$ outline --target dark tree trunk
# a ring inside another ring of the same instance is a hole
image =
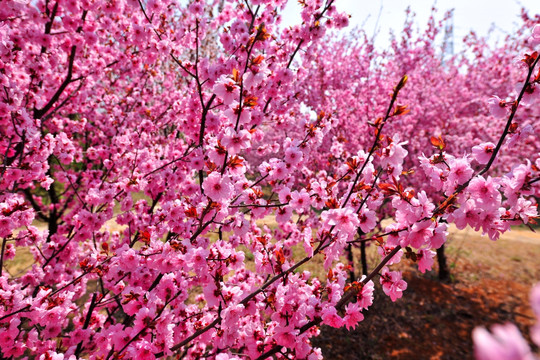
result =
[[[361,242],[360,248],[361,252],[361,260],[362,270],[362,274],[367,276],[368,274],[368,270],[366,254],[366,244],[365,242]]]
[[[450,274],[449,269],[447,263],[447,259],[445,253],[445,246],[444,244],[439,248],[437,250],[437,259],[439,266],[439,272],[438,276],[440,281],[448,281],[450,278]]]
[[[347,256],[350,267],[351,267],[350,272],[350,282],[354,282],[356,280],[354,268],[354,258],[352,248],[352,244],[349,244],[347,248]]]
[[[368,275],[368,270],[366,252],[366,244],[364,241],[360,242],[361,260],[362,275]],[[366,234],[360,229],[362,228],[358,228],[357,231],[359,238],[363,238],[361,237]]]

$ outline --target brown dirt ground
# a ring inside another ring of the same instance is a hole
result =
[[[419,273],[409,259],[398,266],[404,273],[408,286],[402,298],[394,303],[377,287],[375,303],[365,314],[365,320],[352,331],[322,327],[320,336],[312,342],[321,348],[326,359],[469,359],[473,358],[471,333],[475,326],[490,326],[497,323],[514,322],[528,338],[529,328],[535,322],[533,313],[529,305],[529,289],[540,280],[540,235],[525,229],[515,229],[496,242],[480,236],[471,230],[458,231],[454,229],[447,244],[447,256],[452,275],[450,283],[438,282],[436,269],[425,274]],[[374,261],[376,257],[372,253],[368,260]],[[537,354],[539,348],[532,348]]]

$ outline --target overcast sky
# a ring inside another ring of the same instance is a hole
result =
[[[495,27],[491,35],[493,41],[504,39],[504,34],[513,32],[520,22],[520,9],[524,7],[529,10],[529,14],[540,14],[540,0],[442,0],[436,1],[430,0],[336,0],[336,6],[351,15],[350,26],[362,25],[370,36],[377,26],[379,33],[376,38],[376,45],[383,48],[388,44],[389,30],[393,29],[397,34],[402,27],[405,19],[405,10],[409,5],[416,14],[417,24],[423,28],[426,24],[434,4],[440,14],[440,19],[446,10],[454,9],[454,39],[456,50],[460,49],[461,38],[472,30],[483,36],[488,34],[490,28]],[[290,0],[283,16],[283,24],[294,24],[300,22],[299,12],[301,8],[296,0]]]

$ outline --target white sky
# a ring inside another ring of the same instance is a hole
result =
[[[456,51],[460,49],[461,38],[472,30],[482,36],[488,35],[489,30],[494,26],[494,30],[490,35],[492,41],[503,40],[505,33],[512,33],[521,21],[519,16],[521,7],[528,9],[530,15],[540,14],[540,0],[437,0],[336,0],[337,9],[351,14],[350,27],[363,25],[364,30],[370,35],[374,33],[380,11],[380,16],[377,27],[379,32],[376,38],[376,46],[385,48],[388,44],[389,32],[392,28],[397,35],[402,28],[405,18],[405,10],[409,5],[412,11],[416,13],[416,24],[424,29],[430,14],[434,4],[438,11],[437,19],[440,19],[447,10],[454,9],[454,42]],[[300,22],[300,7],[296,0],[290,0],[288,5],[283,14],[283,25],[296,24]]]

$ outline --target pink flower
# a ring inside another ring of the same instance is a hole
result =
[[[147,3],[147,10],[156,13],[160,11],[162,6],[161,2],[154,0],[149,0]]]
[[[223,136],[221,140],[222,145],[224,145],[231,155],[235,155],[245,148],[249,147],[250,143],[251,134],[246,130],[241,130],[237,132],[231,128],[227,128],[225,131]]]
[[[155,359],[154,353],[157,351],[155,345],[146,340],[141,340],[143,341],[138,342],[135,347],[128,349],[128,354],[130,358],[136,358],[142,360],[151,360]]]
[[[235,99],[239,97],[239,89],[235,82],[226,76],[224,74],[215,84],[213,88],[213,92],[222,100],[225,105],[230,105],[233,101]],[[191,5],[199,4],[195,3]]]
[[[275,336],[276,342],[282,346],[288,347],[292,347],[291,348],[295,346],[297,342],[297,338],[299,331],[300,330],[289,330],[288,326],[287,328],[286,328],[280,327],[277,332]]]
[[[459,230],[465,229],[468,225],[474,228],[479,220],[479,211],[474,200],[468,199],[465,203],[461,204],[461,206],[450,215],[450,219],[456,226]]]
[[[421,190],[417,195],[417,199],[414,200],[413,204],[418,207],[417,212],[417,214],[419,218],[426,217],[431,217],[432,215],[432,211],[434,210],[435,206],[432,202],[427,195],[424,190]]]
[[[351,328],[355,328],[358,322],[362,321],[364,318],[363,314],[361,313],[361,309],[358,302],[354,302],[356,303],[349,303],[346,307],[346,314],[344,318],[344,323],[348,330]]]
[[[359,221],[359,225],[361,229],[364,233],[368,233],[374,229],[376,225],[376,216],[375,212],[363,208],[360,213],[358,217]]]
[[[357,296],[357,301],[359,305],[362,309],[366,309],[373,304],[374,297],[373,292],[374,294],[374,284],[372,280],[371,280],[364,284]],[[361,280],[363,281],[363,279],[367,276],[363,275]]]
[[[449,225],[442,223],[435,228],[433,235],[430,240],[430,248],[438,249],[439,248],[443,245],[446,240],[446,236],[448,235],[447,229]]]
[[[332,327],[337,328],[341,327],[344,323],[344,321],[337,313],[337,311],[335,307],[329,306],[322,311],[322,316],[323,323]]]
[[[539,45],[540,43],[540,24],[536,24],[533,29],[532,32],[531,36],[528,39],[528,41],[533,47]]]
[[[235,356],[232,356],[226,353],[221,353],[216,356],[216,360],[238,360],[239,358]]]
[[[224,114],[226,118],[228,118],[231,122],[236,123],[239,118],[239,124],[243,126],[247,126],[251,119],[251,113],[250,108],[246,107],[241,107],[237,104],[224,111],[223,115]]]
[[[15,151],[14,151],[13,147],[9,147],[9,148],[5,146],[1,145],[0,146],[0,155],[3,156],[12,157],[15,155]]]
[[[530,348],[518,329],[514,324],[507,324],[505,325],[493,325],[491,333],[484,328],[475,328],[472,334],[474,343],[476,360],[535,360]]]
[[[138,42],[142,42],[146,41],[147,35],[146,29],[143,26],[135,24],[133,26],[133,37],[134,41]]]
[[[513,197],[516,198],[518,193],[523,191],[524,185],[526,188],[526,183],[531,179],[532,175],[532,170],[530,164],[521,164],[521,165],[514,167],[509,174],[506,175],[503,179],[503,184],[505,189],[504,193],[507,198]]]
[[[531,337],[533,341],[534,341],[536,345],[540,346],[540,282],[532,289],[530,297],[531,306],[535,314],[537,319],[537,323],[531,328]]]
[[[507,140],[505,144],[508,148],[512,147],[521,142],[523,142],[529,137],[532,135],[534,136],[534,128],[529,124],[525,125],[520,130],[510,136]],[[540,94],[540,89],[535,93]],[[540,100],[540,95],[539,96],[538,100],[539,98]]]
[[[433,259],[436,253],[434,251],[427,249],[422,249],[418,251],[417,256],[419,260],[418,263],[418,268],[421,273],[425,273],[426,270],[431,270],[434,261]]]
[[[260,71],[252,69],[250,70],[252,71],[247,71],[247,73],[243,75],[244,81],[244,88],[248,89],[252,89],[257,87],[268,75],[269,71]],[[247,40],[243,39],[239,42],[245,43],[246,41]],[[249,36],[247,32],[242,35],[244,36],[248,36],[249,39]]]
[[[223,177],[217,172],[212,172],[203,183],[203,189],[206,195],[216,202],[222,202],[227,200],[231,198],[233,194],[234,187],[228,177]]]
[[[291,192],[289,188],[287,187],[285,187],[281,189],[278,194],[278,198],[281,203],[287,203],[292,200],[291,196]]]
[[[384,293],[390,297],[392,301],[396,301],[397,299],[402,297],[403,293],[402,292],[407,288],[407,284],[401,277],[401,272],[396,271],[390,272],[387,267],[384,267],[382,271],[381,270],[380,282],[383,288]]]
[[[287,168],[287,164],[284,161],[276,159],[271,159],[271,171],[270,169],[269,175],[272,180],[281,180],[286,178],[290,172],[291,171]]]
[[[292,208],[289,206],[282,206],[284,207],[279,207],[276,211],[276,221],[281,224],[281,223],[285,223],[291,219],[292,213]]]
[[[453,187],[455,187],[464,183],[472,177],[473,171],[469,164],[467,157],[457,158],[449,162],[450,170],[447,179],[449,184]]]
[[[210,307],[214,307],[219,305],[221,299],[218,297],[220,293],[220,290],[218,290],[214,282],[212,281],[207,284],[207,285],[203,286],[202,290],[206,301],[208,306]]]
[[[195,15],[197,15],[199,16],[203,13],[204,9],[203,5],[198,1],[194,1],[189,7],[190,12],[191,12]]]
[[[290,164],[294,166],[299,164],[303,157],[302,153],[298,148],[294,147],[289,147],[285,152],[285,161]]]
[[[518,82],[515,87],[516,92],[519,94],[523,89],[525,85],[525,88],[522,99],[521,98],[521,103],[526,104],[532,104],[536,102],[539,98],[540,96],[540,89],[538,89],[536,83],[532,82],[527,83],[526,87],[524,82]]]
[[[296,191],[295,191],[291,193],[291,197],[290,206],[299,213],[307,211],[309,208],[311,203],[309,193],[304,189],[303,188],[300,192]]]
[[[524,224],[528,224],[531,219],[538,217],[537,207],[536,203],[525,199],[521,197],[517,200],[516,205],[511,208],[510,213],[512,216],[516,216],[521,219]]]
[[[220,40],[225,50],[230,51],[230,49],[232,49],[233,42],[233,38],[230,34],[229,32],[223,32],[220,37]]]
[[[488,209],[487,207],[489,204],[490,208],[498,208],[500,204],[501,196],[498,190],[500,186],[489,176],[486,180],[481,175],[472,179],[468,187],[468,190],[475,201],[479,202],[483,205],[482,210],[487,211]]]
[[[136,313],[134,323],[133,321],[133,326],[134,330],[138,332],[147,326],[147,324],[151,323],[155,317],[156,313],[155,314],[155,310],[153,310],[148,307],[143,307]]]
[[[443,170],[442,170],[435,164],[432,161],[434,157],[428,158],[422,154],[419,158],[420,166],[425,174],[427,179],[429,179],[429,183],[431,187],[432,187],[436,190],[440,190],[443,185],[441,178],[443,174]]]
[[[432,224],[433,224],[431,220],[427,220],[420,223],[417,223],[413,225],[411,230],[406,240],[406,242],[401,244],[403,246],[410,245],[418,249],[422,247],[433,235],[433,229]]]
[[[400,142],[400,137],[397,133],[392,140],[393,141],[388,147],[383,150],[383,155],[381,163],[382,167],[387,167],[392,170],[391,175],[395,177],[399,177],[402,171],[403,167],[403,159],[407,156],[408,152],[403,146],[409,142]]]
[[[483,143],[475,146],[472,148],[472,152],[475,159],[478,163],[483,164],[487,164],[493,153],[495,146],[493,143],[489,142],[485,143]]]
[[[207,259],[209,255],[209,251],[206,249],[197,248],[199,249],[191,250],[188,254],[188,260],[192,265],[194,269],[198,270],[207,268]]]
[[[344,13],[334,17],[334,21],[337,28],[343,28],[348,26],[349,24],[349,15]]]
[[[494,117],[498,118],[502,118],[506,117],[507,113],[507,109],[506,104],[503,100],[498,97],[494,95],[493,97],[488,100],[488,107],[489,111]]]
[[[344,208],[342,209],[331,209],[321,214],[321,217],[326,224],[331,226],[335,226],[338,231],[342,231],[351,234],[355,234],[356,230],[360,223],[357,214],[350,208]]]
[[[118,251],[119,257],[119,264],[122,270],[127,271],[134,271],[137,267],[139,264],[139,258],[140,258],[137,253],[133,249],[129,249],[125,250],[125,246],[124,248],[122,248]]]
[[[39,359],[40,360],[48,359],[55,360],[63,360],[65,359],[70,360],[74,360],[77,358],[73,355],[71,355],[71,356],[67,358],[61,352],[60,354],[55,352],[49,351],[47,353],[40,356]]]

